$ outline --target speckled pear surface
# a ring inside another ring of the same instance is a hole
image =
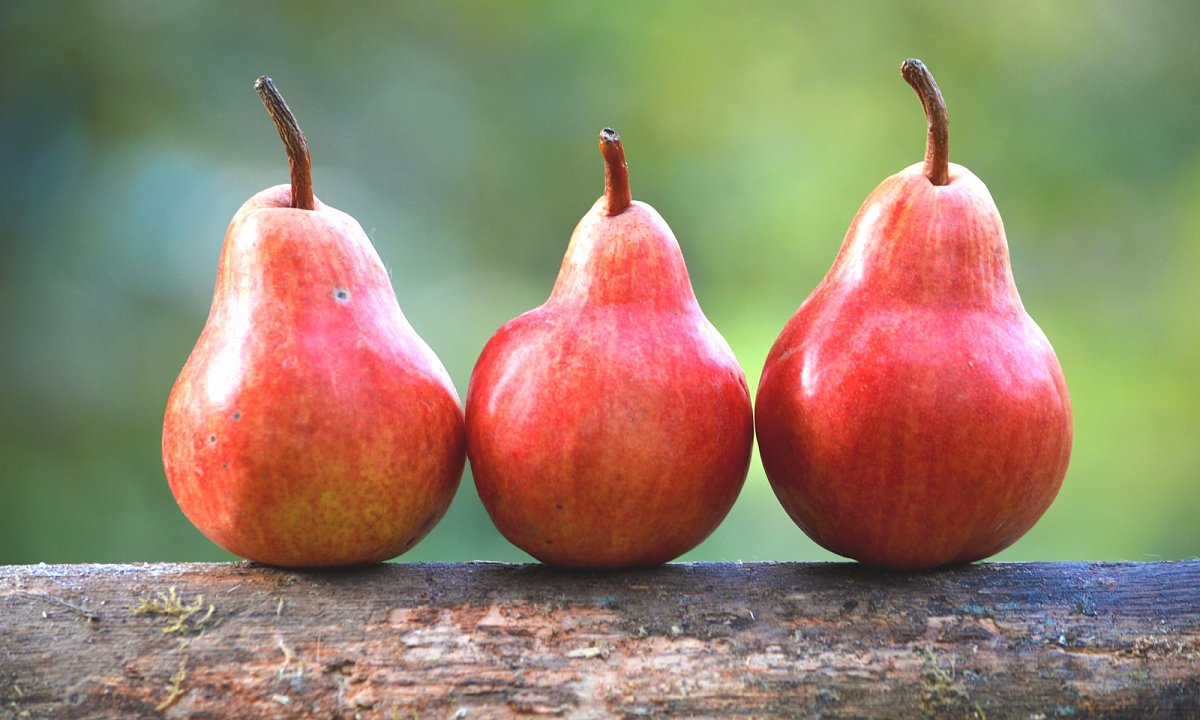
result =
[[[224,241],[210,316],[169,397],[163,431],[163,460],[170,487],[185,515],[216,544],[241,557],[281,566],[330,567],[385,560],[412,548],[442,517],[456,492],[465,461],[463,419],[457,396],[443,365],[405,319],[378,254],[355,219],[312,198],[312,209],[293,208],[293,186],[279,185],[253,196],[235,215]]]

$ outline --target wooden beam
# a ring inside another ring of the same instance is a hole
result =
[[[526,714],[580,718],[716,716],[769,717],[1200,718],[1200,561],[1166,563],[982,564],[920,574],[887,573],[852,564],[679,564],[644,570],[600,573],[562,572],[531,564],[389,564],[342,572],[290,572],[248,564],[0,566],[0,715],[7,717],[255,717],[490,718]]]

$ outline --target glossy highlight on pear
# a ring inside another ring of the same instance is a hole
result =
[[[508,322],[489,340],[476,364],[467,394],[468,450],[477,490],[493,522],[507,539],[542,562],[567,567],[613,568],[664,563],[695,547],[716,528],[737,498],[748,469],[754,430],[747,381],[728,345],[703,314],[695,297],[679,245],[667,224],[652,207],[632,199],[620,135],[606,127],[598,142],[605,165],[605,191],[575,228],[549,299],[541,306]]]
[[[412,548],[441,518],[455,494],[465,462],[465,436],[459,400],[443,365],[405,319],[379,256],[357,221],[313,196],[308,143],[271,79],[262,77],[255,85],[287,149],[293,183],[267,189],[249,199],[232,219],[222,248],[209,318],[168,399],[163,431],[163,461],[169,485],[183,513],[213,542],[240,557],[288,567],[338,567],[386,560]]]
[[[1061,367],[1049,341],[1025,310],[1012,276],[1008,245],[1000,215],[985,185],[968,170],[948,161],[948,117],[940,90],[923,62],[908,59],[900,70],[921,99],[928,125],[925,160],[885,180],[867,198],[853,220],[831,270],[787,323],[768,355],[756,397],[756,428],[764,469],[783,508],[810,537],[830,551],[874,565],[909,571],[972,561],[994,555],[1020,538],[1051,504],[1067,471],[1073,435],[1071,405]]]

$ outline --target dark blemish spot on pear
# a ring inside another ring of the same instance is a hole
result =
[[[546,545],[552,545],[553,543],[554,542],[550,539],[546,539],[545,542]]]
[[[564,509],[564,505],[560,503],[556,503],[555,508],[560,511]]]
[[[344,288],[336,288],[332,294],[335,300],[344,303],[349,301],[350,297],[350,292]]]
[[[241,415],[240,411],[235,411],[231,417],[235,420],[239,420],[241,416]]]
[[[209,443],[216,443],[217,439],[217,435],[213,434],[209,436]]]
[[[417,537],[415,534],[406,541],[404,546],[406,549],[410,547],[414,544],[417,539]]]
[[[228,469],[228,463],[223,463],[222,465],[222,469]]]
[[[429,531],[436,523],[438,516],[436,513],[432,513],[426,517],[419,528],[419,532],[423,534]]]

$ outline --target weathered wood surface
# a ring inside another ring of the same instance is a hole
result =
[[[560,572],[538,566],[490,564],[391,564],[338,573],[298,573],[245,564],[24,566],[0,567],[0,715],[11,717],[254,717],[493,718],[525,714],[587,718],[640,716],[1053,718],[1057,717],[1200,718],[1200,562],[1141,564],[985,564],[920,574],[890,574],[851,564],[693,564],[611,573]]]

